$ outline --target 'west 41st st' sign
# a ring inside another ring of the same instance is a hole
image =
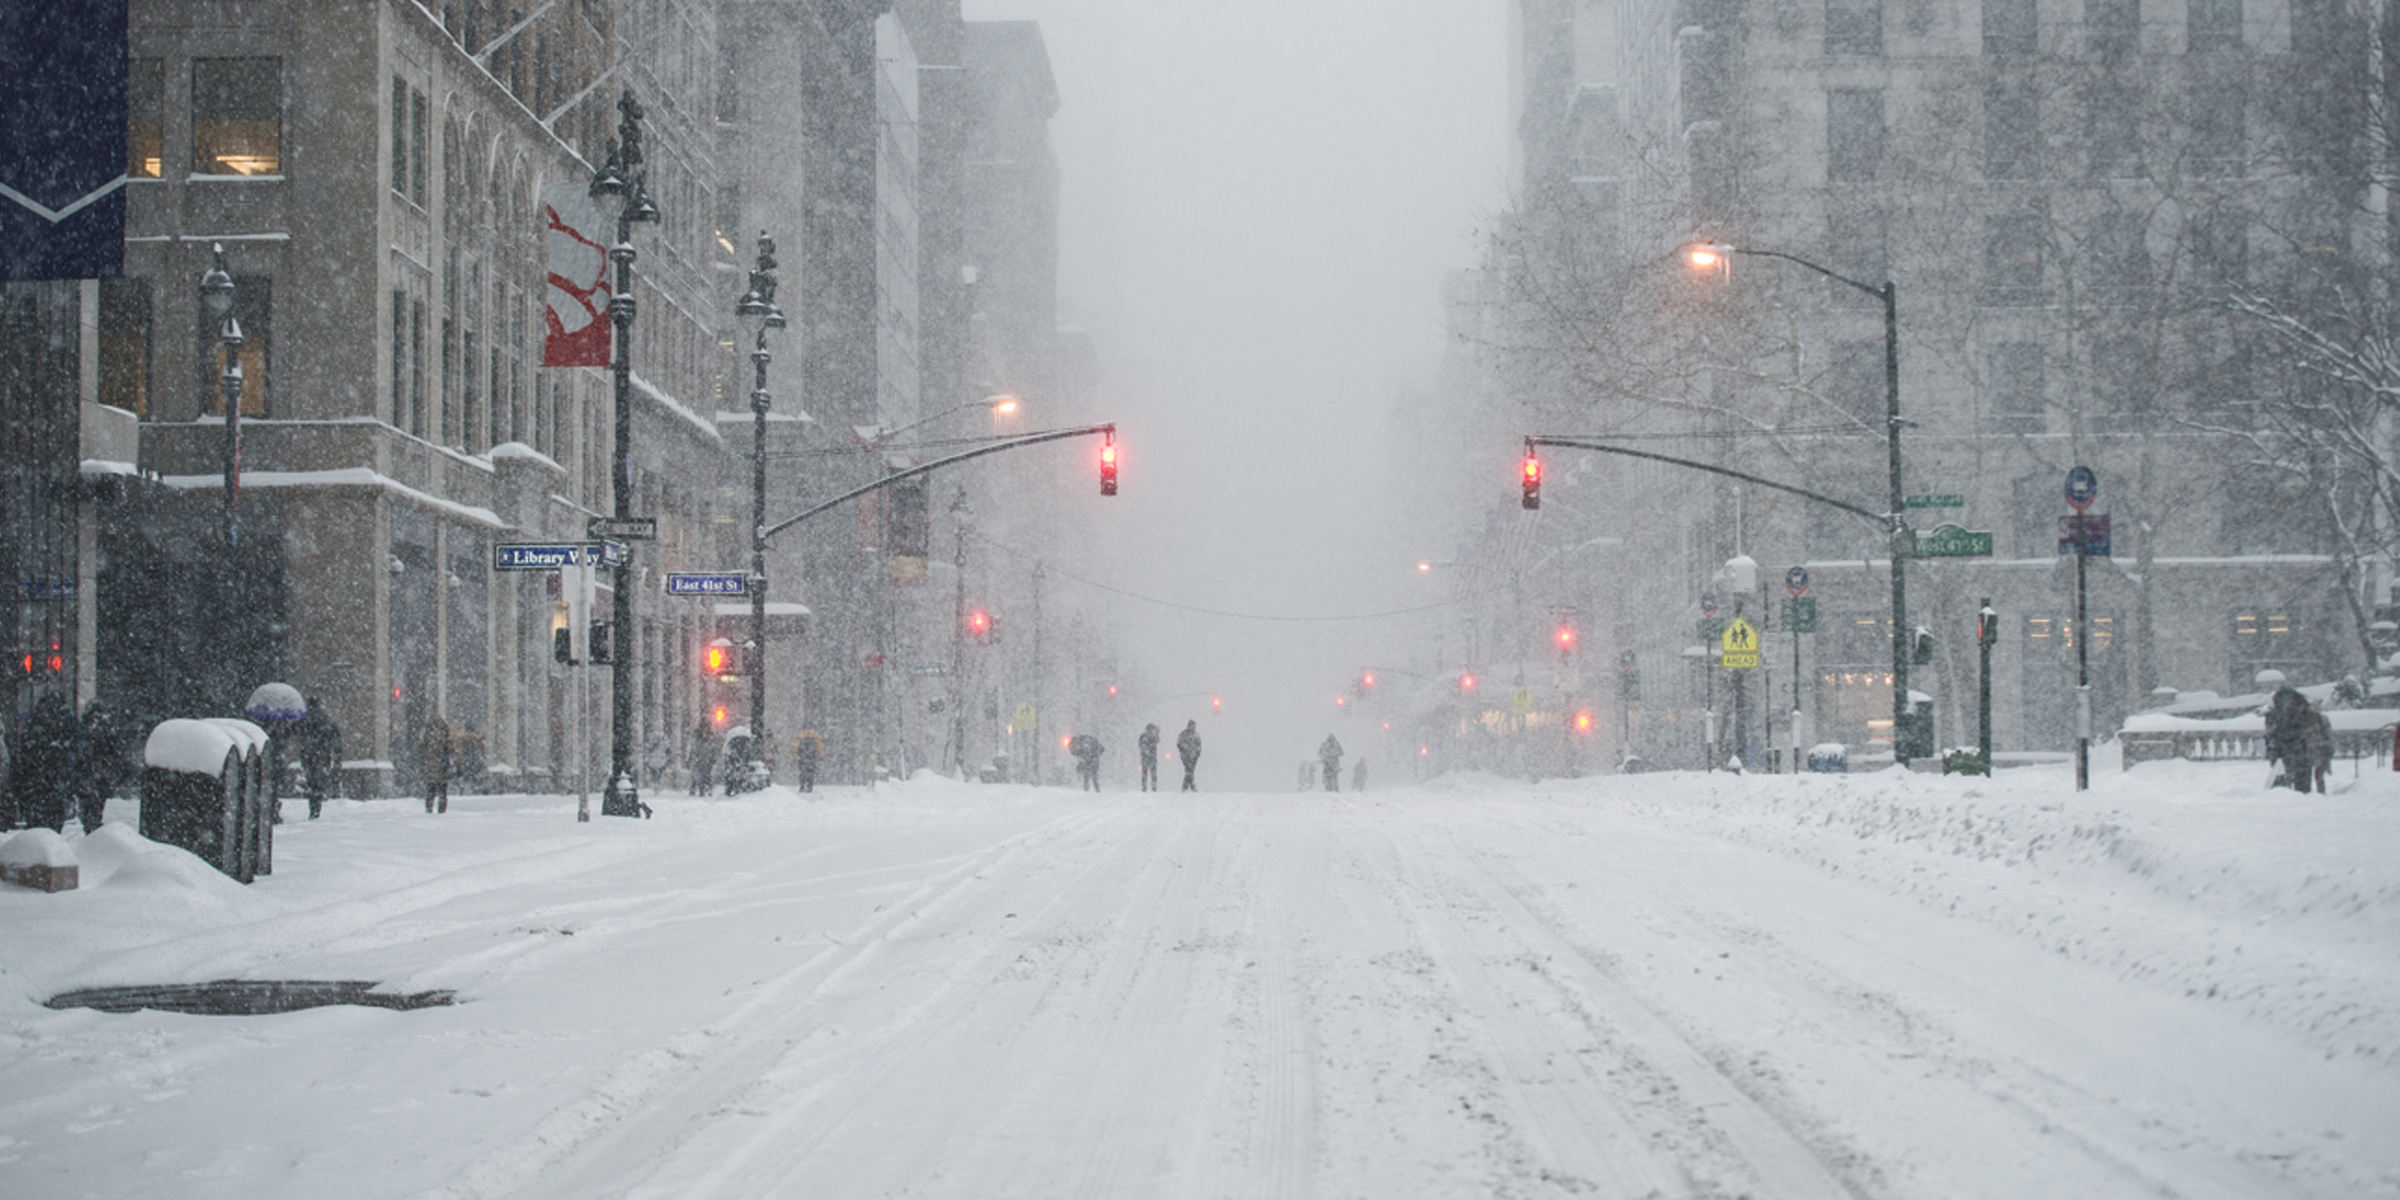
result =
[[[1968,557],[1991,556],[1994,552],[1994,533],[1971,531],[1955,524],[1944,524],[1929,532],[1916,534],[1915,555],[1919,557]]]

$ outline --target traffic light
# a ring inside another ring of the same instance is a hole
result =
[[[735,647],[729,638],[719,637],[708,642],[702,650],[702,669],[709,677],[722,679],[734,673],[736,669]]]
[[[1911,646],[1911,661],[1913,665],[1928,665],[1934,661],[1934,639],[1931,631],[1919,625],[1914,631]]]
[[[1100,493],[1105,496],[1113,496],[1117,494],[1117,453],[1112,433],[1105,438],[1100,460]]]
[[[1212,698],[1211,702],[1212,714],[1221,714],[1222,706],[1222,698]]]
[[[573,665],[572,652],[571,629],[561,627],[553,630],[553,657],[555,663]]]
[[[1472,693],[1476,687],[1476,678],[1470,671],[1460,675],[1460,688],[1463,693]]]
[[[722,726],[726,724],[729,718],[729,707],[723,704],[714,705],[711,711],[711,718],[714,725]]]
[[[1554,641],[1563,657],[1572,652],[1576,638],[1576,632],[1572,626],[1561,624],[1554,633]]]
[[[1574,728],[1578,735],[1585,735],[1590,733],[1594,725],[1594,718],[1592,713],[1588,710],[1578,710],[1574,718]]]
[[[590,623],[589,638],[589,659],[594,664],[613,664],[612,632],[614,627],[610,621],[595,620]]]
[[[1522,505],[1524,509],[1533,510],[1540,508],[1540,496],[1542,465],[1530,441],[1526,448],[1522,471]]]
[[[1376,684],[1376,677],[1372,671],[1363,673],[1362,680],[1363,686],[1368,689],[1372,689]]]
[[[992,618],[988,612],[980,609],[970,611],[967,620],[967,631],[972,638],[978,642],[989,642],[992,631]]]

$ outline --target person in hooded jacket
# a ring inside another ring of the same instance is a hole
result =
[[[1330,793],[1339,791],[1340,765],[1343,749],[1335,736],[1330,733],[1319,748],[1318,755],[1322,765],[1324,790]]]
[[[2307,755],[2307,774],[2299,783],[2299,791],[2309,791],[2311,782],[2319,795],[2327,792],[2329,774],[2334,755],[2334,737],[2330,719],[2319,705],[2309,704],[2303,734]]]
[[[40,826],[62,832],[78,785],[77,764],[82,747],[81,728],[70,706],[54,692],[41,696],[28,720],[11,781],[20,819],[29,827]]]
[[[1186,729],[1179,734],[1175,744],[1178,757],[1183,770],[1181,791],[1196,792],[1195,775],[1196,767],[1201,755],[1202,745],[1201,739],[1196,730],[1196,720],[1187,721]]]
[[[2307,749],[2308,701],[2297,689],[2284,685],[2278,687],[2271,699],[2265,717],[2266,749],[2269,760],[2279,766],[2278,783],[2285,783],[2297,790],[2307,791],[2314,768]]]
[[[1140,791],[1157,791],[1157,762],[1160,731],[1155,723],[1147,724],[1137,740],[1137,746],[1140,769]]]
[[[1101,791],[1098,776],[1104,748],[1095,736],[1085,733],[1075,735],[1070,739],[1069,752],[1076,759],[1083,788],[1095,792]]]
[[[316,697],[308,697],[304,714],[294,725],[292,737],[303,774],[303,785],[308,795],[310,820],[320,817],[342,749],[340,731]]]
[[[813,792],[818,765],[824,754],[823,737],[811,727],[801,730],[794,747],[794,764],[797,790],[804,793]]]
[[[438,712],[429,713],[421,734],[418,750],[419,772],[427,813],[446,812],[452,760],[453,741],[449,725]]]
[[[78,814],[83,831],[88,835],[103,823],[106,803],[118,788],[125,773],[125,740],[110,712],[96,700],[88,704],[82,719],[84,753],[77,792]]]

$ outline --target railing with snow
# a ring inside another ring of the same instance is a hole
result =
[[[2127,770],[2140,763],[2178,758],[2193,761],[2264,761],[2267,757],[2264,717],[2259,714],[2213,719],[2184,718],[2148,712],[2129,718],[2119,735],[2123,765]],[[2395,726],[2400,724],[2400,711],[2385,709],[2337,710],[2326,714],[2333,727],[2334,755],[2337,760],[2384,759],[2392,750]]]

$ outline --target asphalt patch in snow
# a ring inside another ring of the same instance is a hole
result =
[[[66,991],[43,1002],[50,1009],[89,1008],[112,1013],[129,1013],[147,1009],[204,1015],[266,1015],[339,1005],[406,1010],[452,1005],[454,992],[438,990],[409,993],[376,992],[376,981],[270,981],[226,980],[197,984],[115,986]]]

